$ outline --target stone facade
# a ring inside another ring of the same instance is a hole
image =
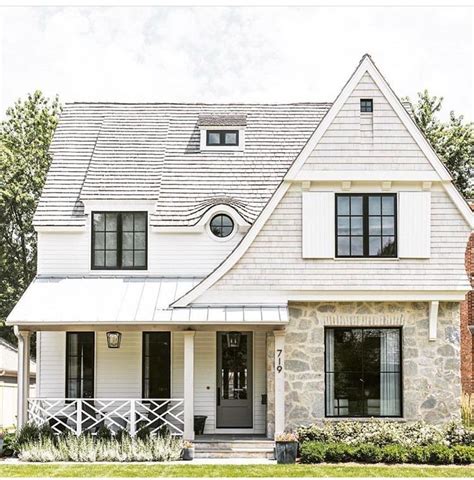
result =
[[[349,303],[290,303],[290,322],[286,329],[285,350],[285,404],[287,430],[324,419],[325,414],[324,401],[325,392],[324,369],[324,326],[402,326],[403,420],[424,420],[428,422],[437,423],[459,418],[461,389],[460,366],[460,315],[458,303],[440,303],[438,320],[437,341],[428,340],[428,303]],[[270,402],[268,408],[268,433],[272,433],[273,411]],[[272,375],[268,374],[268,392],[272,391]],[[273,358],[269,355],[267,360],[273,369]],[[272,352],[270,344],[268,350]]]

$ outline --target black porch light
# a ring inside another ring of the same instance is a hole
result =
[[[237,348],[240,346],[241,334],[240,332],[231,332],[227,333],[227,343],[229,348]]]
[[[108,348],[120,348],[122,334],[120,332],[116,331],[110,331],[106,333],[107,340],[107,344]]]

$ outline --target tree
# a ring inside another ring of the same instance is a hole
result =
[[[411,104],[416,122],[446,166],[453,177],[454,183],[465,198],[472,198],[474,194],[474,131],[472,123],[465,123],[462,115],[457,117],[451,110],[449,122],[441,122],[437,116],[442,107],[443,97],[430,96],[428,90],[418,93],[418,101],[415,105]]]
[[[13,333],[4,323],[6,318],[36,273],[36,236],[32,223],[34,213],[51,160],[48,150],[57,124],[61,107],[57,97],[52,100],[44,97],[40,91],[36,91],[24,100],[18,100],[13,107],[7,110],[5,120],[0,123],[0,320],[2,324],[0,335],[16,343]]]

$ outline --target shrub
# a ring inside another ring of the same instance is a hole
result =
[[[382,450],[379,446],[371,444],[361,444],[355,448],[354,453],[355,460],[365,463],[377,463],[381,462],[383,457]]]
[[[327,446],[323,443],[310,441],[312,442],[305,442],[302,444],[300,449],[301,463],[305,463],[309,464],[316,463],[322,463],[325,459],[326,452]]]
[[[102,425],[97,431],[96,437],[99,439],[111,439],[113,435],[113,434],[112,430],[108,427],[104,425]]]
[[[408,447],[440,444],[453,445],[470,445],[474,440],[473,431],[459,424],[451,423],[444,426],[430,425],[423,422],[415,422],[409,423],[381,420],[374,420],[370,421],[331,421],[298,428],[298,435],[301,442],[308,441],[314,441],[326,443],[336,443],[340,442],[353,445],[370,444],[381,446],[396,444]]]
[[[432,445],[427,447],[429,458],[428,462],[434,464],[449,464],[453,463],[454,459],[454,454],[452,448],[445,445]]]
[[[456,445],[452,447],[453,457],[454,463],[459,464],[467,464],[474,463],[474,446]]]
[[[159,436],[151,437],[144,441],[138,438],[133,438],[123,435],[121,441],[114,437],[110,438],[96,438],[90,435],[67,435],[59,436],[54,440],[47,438],[42,438],[23,444],[20,450],[19,458],[24,461],[38,462],[65,461],[85,462],[108,461],[132,462],[137,461],[171,461],[180,459],[183,443],[181,439],[169,436]]]
[[[450,446],[441,444],[409,447],[394,444],[381,447],[373,444],[361,444],[356,446],[340,443],[327,443],[308,441],[303,443],[300,450],[302,463],[341,462],[355,461],[365,463],[402,463],[407,462],[421,464],[427,463],[438,464],[449,464],[453,463],[464,464],[474,463],[474,446],[466,446],[462,445]]]
[[[382,448],[382,461],[385,463],[404,463],[408,461],[409,455],[408,448],[401,445],[392,444],[394,445],[387,445]]]
[[[331,443],[327,445],[325,455],[325,460],[328,462],[332,462],[337,463],[344,462],[353,461],[355,457],[355,447],[346,444],[340,443]]]

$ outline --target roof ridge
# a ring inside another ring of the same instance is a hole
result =
[[[326,101],[312,101],[290,102],[234,102],[155,102],[126,102],[104,101],[99,101],[95,102],[89,101],[75,101],[71,102],[64,102],[64,105],[122,105],[126,106],[139,105],[179,105],[188,106],[192,105],[199,106],[264,106],[311,105],[330,105],[334,102]]]

